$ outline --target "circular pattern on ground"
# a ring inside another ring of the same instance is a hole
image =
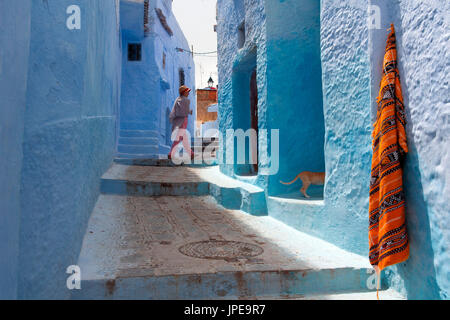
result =
[[[189,243],[180,247],[179,250],[184,255],[196,258],[207,259],[226,260],[231,259],[248,258],[260,255],[264,252],[263,248],[252,244],[242,242],[230,241],[223,241],[212,240],[208,241],[204,241]]]

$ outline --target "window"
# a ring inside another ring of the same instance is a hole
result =
[[[128,61],[141,61],[142,57],[141,52],[141,45],[140,43],[136,44],[130,44],[132,43],[128,44]]]
[[[185,85],[185,73],[183,69],[179,69],[179,79],[180,87],[184,85]]]

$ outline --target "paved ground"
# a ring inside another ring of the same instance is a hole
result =
[[[219,207],[211,197],[142,197],[108,196],[102,195],[90,221],[81,256],[80,262],[84,266],[83,279],[95,279],[113,276],[120,277],[147,275],[163,275],[205,273],[227,271],[273,270],[299,270],[335,268],[369,268],[367,262],[359,256],[347,252],[318,239],[306,235],[288,227],[269,217],[256,217],[237,211],[229,210]],[[179,252],[180,246],[199,241],[234,241],[248,243],[264,250],[261,254],[251,257],[235,257],[231,254],[224,253],[224,259],[204,259],[187,256]]]
[[[150,196],[143,194],[128,195],[111,193],[101,195],[91,216],[78,263],[82,273],[82,290],[73,293],[73,299],[219,299],[223,298],[256,299],[376,299],[376,294],[367,285],[372,269],[366,258],[345,251],[329,243],[298,231],[269,216],[253,216],[239,210],[228,209],[218,204],[215,197],[207,195],[189,196],[176,196],[166,195]],[[116,164],[102,177],[106,184],[121,181],[126,184],[142,182],[158,185],[184,183],[188,185],[206,183],[227,188],[244,188],[258,193],[260,189],[224,176],[215,168],[127,166]],[[387,299],[398,298],[391,294],[386,294]]]
[[[132,166],[119,164],[115,164],[107,171],[103,177],[103,179],[113,180],[111,179],[120,180],[165,183],[194,183],[209,182],[222,187],[234,188],[243,187],[250,191],[260,191],[261,189],[250,184],[233,179],[220,173],[218,166],[206,167],[199,167],[177,166],[173,167],[159,166]]]

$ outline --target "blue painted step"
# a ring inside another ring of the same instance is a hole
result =
[[[117,159],[115,164],[103,175],[101,183],[101,193],[106,194],[141,196],[189,196],[212,195],[220,205],[228,209],[241,210],[255,216],[261,216],[268,215],[264,190],[257,187],[239,182],[222,175],[219,170],[218,166],[195,165],[173,166],[170,160],[135,159]],[[221,181],[222,177],[226,181]]]
[[[140,146],[147,145],[158,145],[159,143],[157,138],[153,137],[149,138],[150,137],[120,137],[119,140],[119,145],[142,145]]]
[[[157,145],[120,145],[120,143],[118,147],[118,151],[119,153],[138,154],[158,154],[159,152],[159,146]]]
[[[82,290],[73,290],[71,300],[106,300],[115,299],[170,300],[241,299],[263,296],[274,296],[279,297],[292,295],[311,296],[319,294],[366,293],[370,293],[373,300],[376,296],[376,292],[370,291],[364,288],[364,284],[367,279],[370,269],[355,269],[351,268],[314,270],[306,268],[295,270],[266,270],[207,273],[203,274],[152,276],[154,275],[104,279],[90,279],[82,281]],[[386,290],[384,282],[381,289]]]
[[[109,180],[102,179],[101,184],[101,192],[105,194],[127,195],[136,196],[162,196],[166,195],[175,196],[201,196],[209,194],[209,184],[206,182],[190,183],[192,182],[170,183],[149,182],[131,181]]]
[[[118,159],[160,159],[161,157],[161,155],[157,153],[152,153],[138,154],[122,153],[118,153],[117,156]]]
[[[151,130],[120,130],[120,137],[124,137],[122,138],[129,137],[141,137],[154,138],[158,138],[159,135],[157,131]]]
[[[151,130],[158,127],[158,124],[154,122],[148,121],[143,121],[145,122],[139,121],[138,122],[130,121],[126,122],[122,121],[120,127],[123,130]]]
[[[218,164],[216,159],[211,163],[207,163],[203,161],[202,163],[196,163],[194,162],[190,164],[183,164],[179,165],[172,162],[174,161],[168,159],[166,154],[162,154],[158,155],[155,155],[150,158],[143,158],[139,159],[133,158],[117,158],[113,161],[118,164],[128,165],[143,166],[169,167],[173,167],[184,166],[196,168],[203,167],[208,167],[217,166]]]

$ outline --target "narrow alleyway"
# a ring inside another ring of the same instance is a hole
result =
[[[365,285],[372,269],[363,257],[349,253],[321,240],[299,232],[270,217],[261,214],[254,216],[236,208],[236,204],[253,211],[251,198],[259,195],[260,191],[257,187],[239,182],[220,174],[217,167],[171,167],[163,160],[153,160],[153,166],[131,166],[115,163],[102,178],[102,192],[90,220],[79,261],[82,272],[82,289],[72,294],[74,299],[211,299],[231,298],[260,299],[376,299],[376,294]],[[235,192],[234,202],[221,202],[221,194]],[[381,293],[387,299],[400,298],[390,291]],[[247,206],[241,206],[247,200]]]

